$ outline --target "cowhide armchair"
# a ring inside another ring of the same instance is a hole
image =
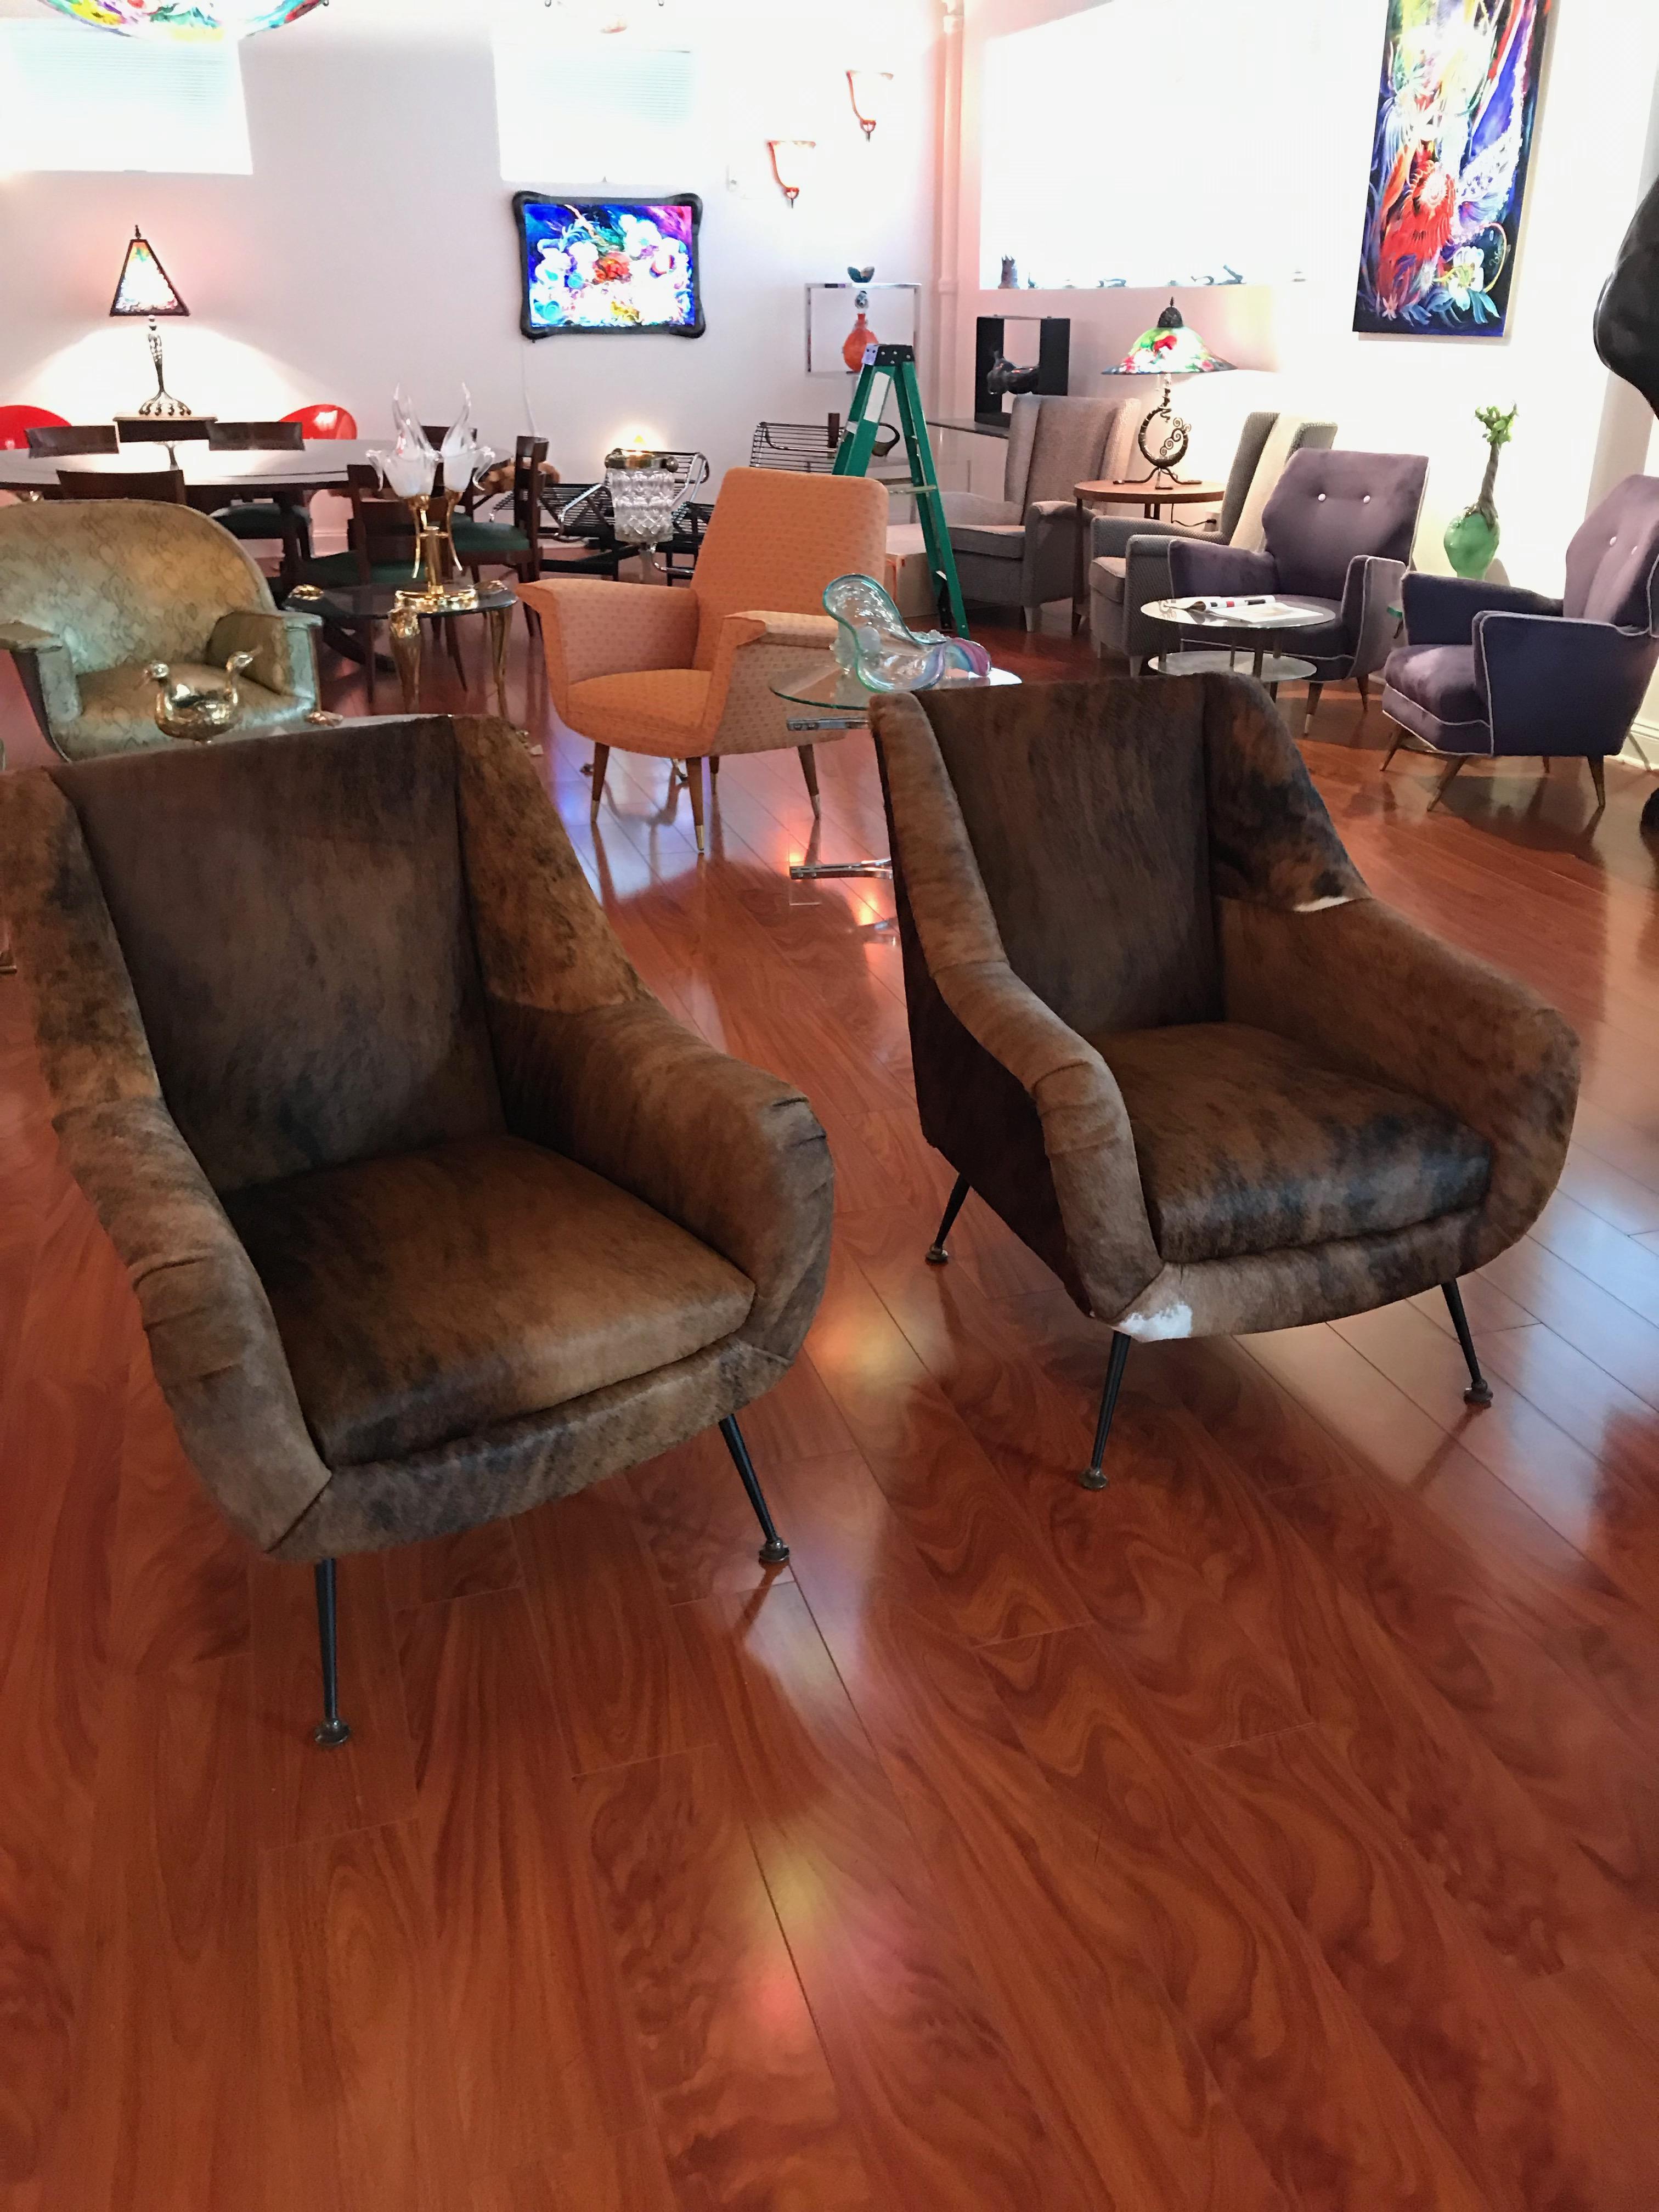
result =
[[[267,581],[249,553],[216,522],[186,507],[124,498],[24,503],[0,509],[0,649],[12,653],[40,730],[58,753],[75,761],[168,743],[154,721],[155,686],[146,669],[160,660],[182,682],[222,681],[225,663],[234,653],[251,652],[255,659],[238,686],[243,702],[239,736],[300,726],[319,705],[313,615],[276,611]]]
[[[1560,1017],[1522,985],[1441,942],[1371,896],[1350,861],[1277,711],[1249,679],[1221,675],[890,696],[873,711],[890,829],[916,1093],[923,1132],[958,1176],[930,1259],[942,1262],[955,1214],[971,1189],[1058,1275],[1079,1306],[1114,1332],[1088,1485],[1095,1488],[1131,1342],[1283,1328],[1364,1311],[1442,1285],[1468,1364],[1470,1402],[1489,1402],[1456,1284],[1524,1233],[1555,1186],[1571,1128],[1578,1082],[1577,1040]]]
[[[223,746],[171,749],[0,779],[0,836],[15,937],[61,1145],[132,1277],[156,1374],[190,1460],[227,1516],[262,1553],[315,1564],[325,1690],[321,1743],[343,1741],[335,1680],[335,1556],[453,1532],[579,1489],[718,1424],[760,1521],[765,1563],[786,1559],[735,1419],[789,1368],[819,1300],[827,1267],[833,1191],[826,1139],[806,1101],[785,1083],[724,1055],[684,1029],[642,986],[597,904],[529,760],[502,724],[433,717],[376,721]]]

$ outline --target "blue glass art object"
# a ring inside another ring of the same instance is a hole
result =
[[[981,644],[935,631],[915,633],[907,626],[890,594],[873,577],[851,573],[834,580],[824,590],[823,605],[838,625],[834,654],[842,669],[872,693],[909,692],[933,688],[952,678],[986,678],[991,668],[990,655]]]

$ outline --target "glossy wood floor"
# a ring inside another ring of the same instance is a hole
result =
[[[793,760],[730,764],[702,867],[658,769],[613,757],[603,819],[590,830],[580,749],[549,739],[549,781],[629,951],[668,1005],[716,1042],[799,1079],[829,1127],[839,1170],[837,1257],[806,1357],[746,1427],[794,1559],[773,1574],[716,1439],[509,1526],[342,1569],[346,1751],[313,1751],[316,1667],[309,1576],[247,1560],[182,1465],[119,1268],[55,1157],[12,983],[0,1001],[0,2212],[1653,2212],[1659,2174],[1659,903],[1635,821],[1644,782],[1614,768],[1599,823],[1580,770],[1469,772],[1433,817],[1424,763],[1376,774],[1383,730],[1335,696],[1307,754],[1352,853],[1379,893],[1552,994],[1585,1039],[1585,1098],[1565,1182],[1534,1233],[1468,1288],[1496,1404],[1468,1410],[1456,1346],[1434,1297],[1334,1327],[1133,1354],[1104,1496],[1079,1489],[1106,1340],[975,1202],[943,1272],[921,1262],[950,1176],[918,1138],[884,888],[788,885],[811,820]],[[823,751],[824,854],[882,848],[872,759],[862,738]],[[1077,665],[1058,638],[1020,660],[1029,675]],[[8,691],[14,763],[32,747]]]

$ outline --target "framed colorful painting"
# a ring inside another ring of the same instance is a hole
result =
[[[1536,112],[1551,0],[1389,0],[1353,327],[1363,333],[1498,337],[1504,332]]]

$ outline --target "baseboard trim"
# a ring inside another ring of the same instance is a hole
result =
[[[1659,720],[1638,718],[1633,724],[1618,757],[1626,763],[1659,773]]]

